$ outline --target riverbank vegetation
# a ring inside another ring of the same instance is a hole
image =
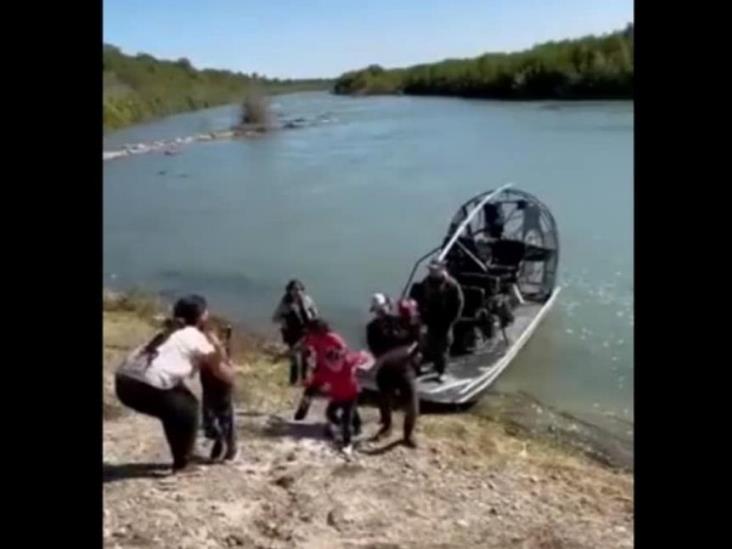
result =
[[[538,45],[528,50],[514,53],[488,53],[472,59],[449,59],[440,62],[396,69],[385,69],[377,65],[346,73],[338,78],[333,89],[334,93],[355,95],[386,94],[435,95],[505,99],[632,99],[634,71],[633,52],[633,25],[629,24],[626,29],[601,36],[591,36],[570,40],[554,41]]]
[[[246,74],[214,69],[197,69],[185,58],[175,61],[161,60],[147,54],[127,55],[113,45],[104,45],[103,58],[103,124],[105,130],[117,128],[155,118],[182,112],[242,101],[249,89],[253,86],[267,94],[326,89],[331,86],[332,81],[321,79],[295,80],[270,79],[256,74]]]
[[[256,89],[249,89],[245,96],[241,107],[240,122],[240,126],[243,128],[255,126],[261,130],[267,130],[272,121],[272,117],[266,96],[260,91]]]

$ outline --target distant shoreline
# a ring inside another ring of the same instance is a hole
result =
[[[333,87],[334,93],[346,95],[371,95],[396,94],[514,100],[632,100],[634,93],[634,27],[630,23],[625,29],[600,36],[589,36],[576,39],[546,42],[523,51],[508,53],[489,53],[469,59],[449,59],[402,68],[387,69],[375,64],[362,69],[346,72],[337,79]]]
[[[565,96],[551,95],[531,97],[521,96],[513,96],[467,95],[444,93],[414,93],[394,91],[395,92],[357,92],[349,93],[330,91],[334,95],[358,98],[381,97],[443,98],[461,99],[481,101],[491,101],[512,103],[525,102],[537,103],[538,102],[553,102],[572,103],[591,102],[595,101],[600,102],[634,102],[634,95],[622,96]]]
[[[242,100],[252,89],[267,95],[310,90],[328,89],[333,84],[331,79],[274,79],[258,75],[214,69],[196,69],[187,58],[172,60],[159,59],[147,54],[128,55],[113,45],[105,44],[103,50],[103,128],[105,132],[171,115],[224,105]]]
[[[189,108],[171,112],[161,113],[133,120],[117,125],[113,125],[103,124],[103,134],[105,135],[131,127],[142,124],[150,123],[162,120],[173,116],[201,111],[213,108],[229,106],[238,104],[237,100],[228,100],[223,102],[213,103],[208,103]],[[332,93],[329,87],[319,87],[315,88],[303,87],[304,88],[293,87],[293,89],[283,89],[275,91],[269,91],[265,94],[269,97],[274,97],[282,95],[306,92],[319,92]]]
[[[103,161],[107,161],[136,155],[157,152],[169,155],[176,155],[180,153],[183,146],[198,142],[207,142],[219,140],[228,140],[240,138],[253,138],[260,137],[270,132],[302,128],[331,122],[334,118],[326,112],[310,118],[298,117],[290,119],[283,118],[267,125],[261,124],[250,124],[236,126],[226,129],[202,133],[190,136],[127,144],[117,149],[103,150]]]

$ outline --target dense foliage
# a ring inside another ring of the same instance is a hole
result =
[[[399,93],[421,95],[443,95],[511,99],[530,99],[633,98],[633,27],[631,23],[625,30],[601,36],[590,36],[578,39],[544,43],[525,51],[514,53],[489,53],[473,59],[451,60],[399,69],[386,69],[373,65],[361,70],[345,73],[335,83],[333,92],[341,94],[380,94]]]
[[[175,61],[159,60],[147,54],[127,55],[114,46],[105,45],[103,53],[103,121],[105,129],[115,128],[156,117],[218,105],[241,101],[252,84],[268,93],[275,93],[328,88],[332,82],[327,80],[283,80],[262,78],[255,73],[251,75],[211,69],[196,70],[186,58]]]

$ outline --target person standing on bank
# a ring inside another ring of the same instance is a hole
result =
[[[161,421],[173,458],[173,473],[183,471],[190,463],[197,432],[199,413],[199,401],[185,385],[185,380],[192,378],[198,371],[204,369],[209,371],[224,383],[234,385],[234,372],[232,367],[224,361],[225,351],[217,336],[206,328],[208,313],[205,299],[200,296],[192,295],[179,299],[174,305],[172,318],[168,321],[165,329],[156,335],[147,344],[136,349],[125,359],[116,372],[115,381],[116,394],[122,404],[140,413],[154,417]]]
[[[210,461],[232,461],[236,459],[238,453],[233,396],[233,385],[221,380],[209,369],[200,370],[200,379],[202,387],[202,402],[204,429],[207,438],[213,440],[210,456]],[[224,346],[227,353],[223,359],[228,364],[231,359],[231,343],[232,327],[227,325],[224,329]]]
[[[433,362],[437,375],[437,380],[441,381],[446,368],[449,350],[453,339],[452,333],[454,324],[461,316],[464,303],[464,298],[461,287],[453,277],[447,272],[446,262],[435,259],[429,263],[429,273],[423,284],[422,296],[419,300],[419,311],[422,321],[427,328],[426,339],[426,353]]]
[[[376,357],[376,379],[379,395],[378,400],[379,404],[381,428],[373,438],[377,440],[390,434],[392,426],[392,408],[397,394],[405,403],[405,412],[403,430],[403,443],[412,448],[417,447],[413,435],[419,411],[419,402],[416,385],[416,374],[421,357],[419,350],[420,326],[416,303],[410,299],[401,300],[398,305],[398,317],[375,306],[379,304],[381,294],[376,294],[372,300],[372,310],[377,316],[367,325],[367,338],[370,350]]]
[[[397,327],[397,318],[392,313],[392,303],[389,297],[382,293],[375,293],[371,299],[370,311],[374,316],[372,320],[367,324],[366,331],[366,337],[369,350],[377,360],[393,347],[394,333]]]
[[[282,339],[291,351],[298,341],[304,336],[306,327],[310,322],[318,318],[319,314],[315,303],[311,297],[305,293],[305,285],[300,281],[294,278],[286,286],[285,293],[273,315],[273,322],[281,324]],[[306,374],[306,364],[299,352],[290,352],[291,363],[290,368],[290,384],[295,385],[299,380],[304,381]]]

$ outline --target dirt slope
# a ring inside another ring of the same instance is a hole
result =
[[[111,371],[123,352],[149,335],[152,326],[133,313],[105,312],[104,547],[211,548],[215,547],[292,548],[392,548],[480,547],[511,548],[615,548],[633,546],[633,483],[631,475],[613,471],[587,459],[535,440],[508,435],[501,424],[465,415],[420,417],[419,448],[414,451],[398,444],[398,431],[390,441],[363,444],[349,462],[321,437],[322,402],[315,405],[304,425],[291,422],[293,394],[285,385],[285,365],[273,365],[257,353],[242,353],[238,425],[243,449],[240,459],[233,464],[205,466],[195,473],[174,477],[168,475],[169,457],[158,422],[120,409],[111,392]],[[364,407],[367,434],[376,430],[375,410]]]

